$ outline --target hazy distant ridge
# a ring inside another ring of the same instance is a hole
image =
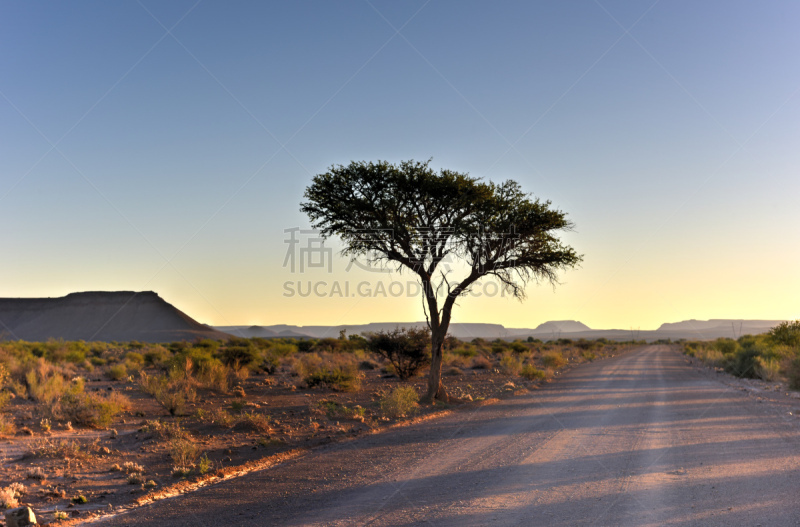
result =
[[[450,334],[464,340],[479,338],[494,339],[498,338],[511,340],[532,337],[544,340],[561,338],[582,339],[606,338],[610,340],[643,340],[652,341],[664,339],[713,339],[721,337],[737,338],[744,334],[761,334],[778,324],[782,320],[745,320],[713,319],[708,321],[689,320],[680,322],[662,324],[658,330],[617,329],[601,330],[592,329],[579,321],[549,321],[541,324],[534,328],[507,328],[499,324],[463,323],[453,323],[450,327]],[[322,326],[273,325],[269,326],[224,326],[215,328],[237,336],[271,338],[283,336],[290,337],[336,338],[343,329],[349,334],[362,334],[371,332],[391,330],[400,327],[424,327],[426,322],[394,322],[356,325]]]

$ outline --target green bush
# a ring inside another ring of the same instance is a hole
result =
[[[108,368],[107,372],[110,378],[114,380],[122,380],[128,376],[128,370],[124,364],[115,364]]]
[[[366,414],[364,408],[357,406],[351,408],[334,401],[323,400],[318,403],[319,409],[323,411],[330,420],[349,419],[362,417]]]
[[[530,380],[542,380],[546,379],[547,375],[545,371],[538,369],[532,364],[525,364],[520,371],[520,375]]]
[[[561,368],[567,364],[567,360],[563,356],[560,351],[551,351],[546,353],[542,357],[542,362],[546,368],[558,369]]]
[[[792,322],[783,322],[770,330],[768,334],[771,340],[776,343],[791,347],[800,348],[800,319]]]
[[[0,437],[6,437],[13,436],[16,432],[16,426],[12,418],[3,414],[0,414]]]
[[[284,357],[298,352],[298,345],[293,344],[289,343],[280,342],[276,342],[271,345],[269,349],[270,354],[279,357]],[[311,341],[301,341],[301,342],[310,344],[302,351],[310,351],[311,347]]]
[[[187,402],[193,401],[196,397],[196,392],[187,380],[179,378],[171,378],[164,375],[149,375],[145,372],[141,372],[139,383],[140,388],[145,392],[151,395],[172,415],[184,415]]]
[[[780,379],[780,361],[774,358],[760,356],[756,358],[756,376],[761,379],[766,381],[773,382]]]
[[[248,341],[248,345],[230,345],[226,346],[220,350],[220,358],[225,365],[230,366],[238,365],[245,366],[249,366],[257,362],[260,358],[259,350],[254,345]]]
[[[319,368],[312,371],[303,379],[309,387],[324,385],[334,390],[348,392],[359,391],[361,384],[361,379],[356,368],[337,366],[330,369],[324,368]]]
[[[387,359],[392,365],[397,375],[402,379],[406,379],[415,375],[421,368],[430,363],[430,332],[424,328],[398,328],[392,331],[374,333],[367,335],[368,346],[369,350]]]
[[[160,345],[149,346],[143,353],[145,364],[155,366],[163,366],[168,362],[172,355],[167,349]]]
[[[786,359],[787,365],[785,369],[788,381],[789,387],[794,390],[800,390],[800,355]]]
[[[394,389],[393,391],[381,398],[380,403],[381,410],[384,416],[391,418],[401,418],[407,416],[416,409],[419,397],[415,389],[410,386],[401,386]]]
[[[510,375],[517,375],[522,367],[522,362],[520,358],[515,355],[511,353],[504,353],[500,360],[500,368],[503,373]]]
[[[724,355],[728,355],[735,354],[739,348],[739,344],[734,340],[726,338],[720,338],[714,341],[713,347],[718,351]]]
[[[510,347],[511,351],[518,354],[523,353],[529,350],[528,346],[523,343],[520,341],[515,341],[510,344]]]

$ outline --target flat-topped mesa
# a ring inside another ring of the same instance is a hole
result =
[[[185,340],[192,341],[199,338],[226,339],[231,336],[198,322],[163,299],[155,292],[117,291],[113,292],[93,291],[74,293],[58,298],[0,298],[0,338],[17,340],[42,341],[52,338],[68,340],[165,342]]]
[[[720,328],[730,329],[732,327],[738,331],[741,328],[744,332],[756,330],[762,332],[783,322],[782,320],[757,320],[735,319],[721,319],[699,320],[692,319],[673,323],[664,323],[659,327],[657,331],[695,331],[710,330]]]
[[[541,324],[534,329],[532,333],[548,333],[552,332],[575,333],[585,331],[591,331],[591,328],[581,322],[573,320],[566,320],[564,321],[549,321]]]

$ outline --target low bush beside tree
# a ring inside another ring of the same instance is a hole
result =
[[[396,374],[402,379],[407,379],[416,375],[419,370],[430,363],[430,331],[423,328],[398,328],[391,331],[384,331],[367,335],[367,343],[369,350],[388,360],[392,365]]]

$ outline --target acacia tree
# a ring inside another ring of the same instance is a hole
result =
[[[343,254],[352,258],[364,257],[372,264],[389,264],[414,273],[421,285],[423,307],[431,333],[431,362],[427,398],[449,400],[441,379],[442,351],[456,300],[467,293],[483,277],[495,277],[509,293],[521,300],[525,298],[525,284],[532,279],[557,284],[557,271],[576,267],[582,258],[570,247],[563,244],[555,234],[573,227],[564,213],[523,192],[518,183],[510,180],[497,184],[445,169],[437,173],[429,167],[430,161],[420,162],[410,160],[394,165],[387,162],[355,162],[331,167],[328,172],[316,175],[306,190],[302,208],[323,237],[338,236],[344,244]],[[463,262],[464,273],[457,277],[445,262],[451,258]]]

